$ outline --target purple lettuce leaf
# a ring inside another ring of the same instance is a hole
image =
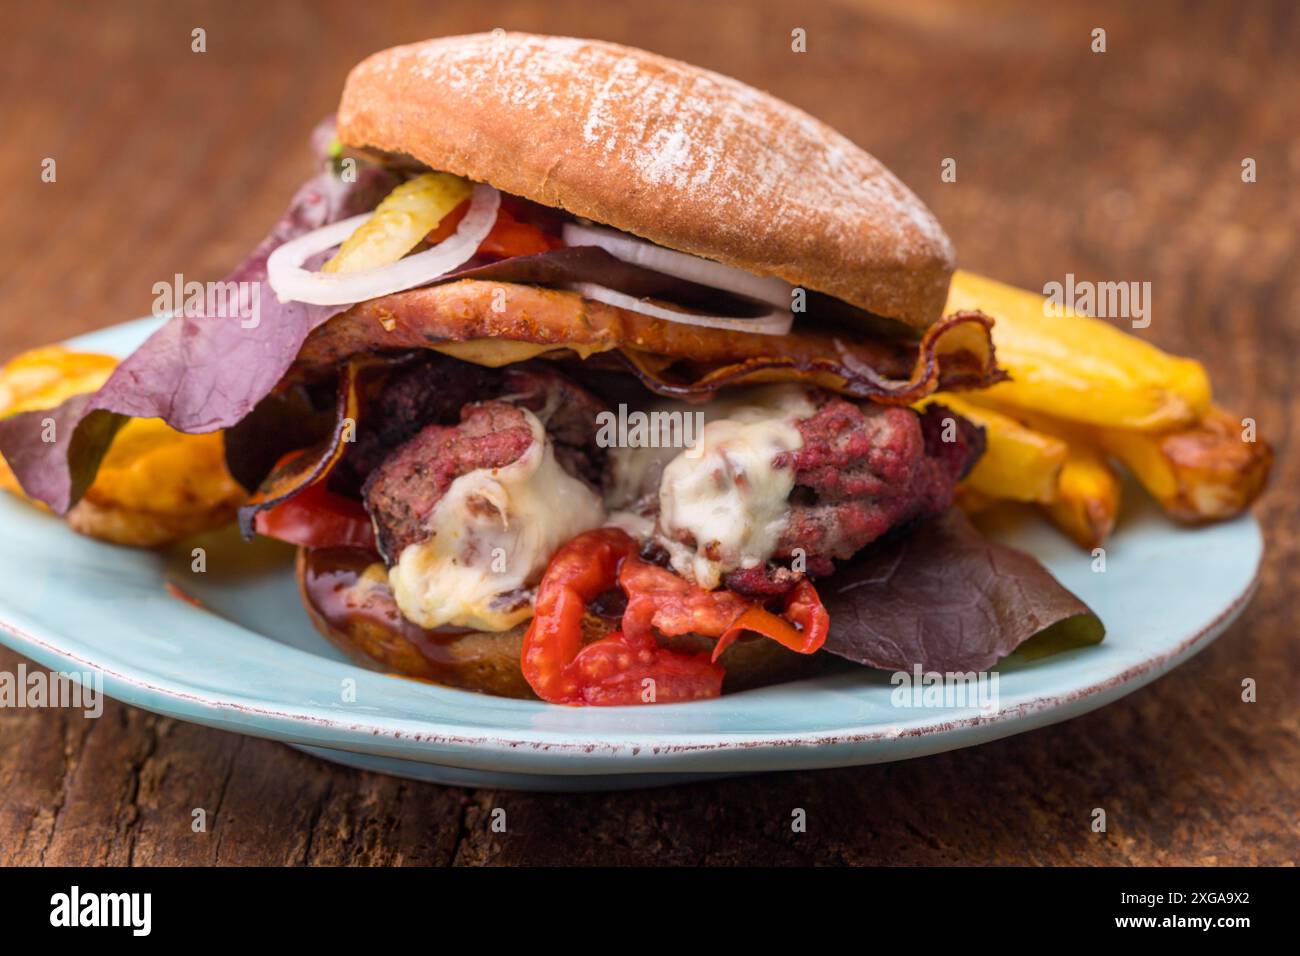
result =
[[[817,587],[832,620],[824,650],[858,663],[887,670],[910,670],[917,665],[929,673],[984,671],[1018,648],[1029,658],[1102,641],[1105,626],[1092,610],[1063,586],[1033,556],[985,539],[955,507],[892,538],[872,545]]]
[[[233,315],[176,314],[120,364],[99,392],[72,398],[56,408],[20,413],[0,420],[0,450],[26,493],[64,514],[87,490],[114,434],[128,417],[161,418],[182,432],[209,432],[239,422],[281,379],[310,331],[348,306],[322,307],[278,300],[266,279],[266,259],[276,247],[299,235],[373,208],[398,180],[382,167],[358,162],[355,177],[344,180],[333,163],[298,189],[286,213],[256,249],[221,282],[249,283],[240,287],[244,309],[223,309]],[[258,295],[258,323],[251,325],[239,316],[251,305],[250,295]],[[321,126],[314,137],[317,142],[327,139]],[[43,441],[52,427],[53,441]]]

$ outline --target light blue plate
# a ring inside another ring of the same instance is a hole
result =
[[[1138,491],[1131,491],[1119,531],[1107,546],[1105,573],[1094,572],[1092,559],[1032,515],[995,528],[994,536],[1034,554],[1101,615],[1109,631],[1102,645],[1033,661],[1005,660],[999,673],[999,708],[905,708],[892,705],[889,674],[860,670],[742,693],[707,702],[641,708],[575,709],[490,697],[397,678],[355,667],[311,628],[296,593],[288,548],[273,542],[243,543],[230,532],[206,538],[207,573],[190,571],[189,545],[168,555],[122,549],[80,537],[53,518],[8,496],[0,496],[0,636],[18,651],[53,669],[102,672],[107,695],[171,717],[282,741],[344,764],[444,783],[529,789],[574,790],[646,786],[716,775],[831,767],[890,761],[970,746],[1078,716],[1147,684],[1197,652],[1224,630],[1253,593],[1262,552],[1261,530],[1251,516],[1197,530],[1175,527]],[[141,320],[81,337],[76,347],[124,354],[156,327],[155,320]],[[204,604],[193,607],[163,587],[168,580]]]

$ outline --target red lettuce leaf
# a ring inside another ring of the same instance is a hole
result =
[[[817,587],[832,619],[825,650],[863,665],[890,670],[910,670],[917,665],[927,672],[962,672],[986,670],[1031,638],[1050,652],[1100,642],[1105,627],[1093,611],[1066,589],[1032,556],[985,539],[958,509],[951,509],[861,553]]]
[[[347,307],[320,307],[278,300],[266,279],[266,261],[271,251],[293,237],[373,208],[398,180],[379,166],[359,164],[351,181],[346,181],[331,167],[300,187],[284,216],[265,239],[223,282],[259,283],[241,288],[259,296],[259,323],[249,328],[238,315],[218,316],[176,314],[123,362],[98,392],[73,398],[54,409],[25,412],[0,420],[0,451],[26,492],[64,514],[87,489],[114,434],[127,417],[161,418],[183,432],[207,432],[233,425],[247,415],[284,375],[309,331]],[[42,441],[48,418],[53,420],[55,441]]]

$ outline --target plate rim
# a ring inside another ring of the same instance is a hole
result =
[[[414,736],[377,721],[346,721],[323,715],[297,715],[288,710],[247,704],[193,692],[188,693],[108,669],[61,648],[18,623],[0,617],[0,628],[39,653],[26,655],[43,663],[44,653],[63,662],[98,671],[105,677],[142,692],[141,699],[116,698],[126,703],[151,709],[144,697],[193,702],[217,713],[232,712],[264,718],[275,724],[302,724],[349,733],[369,730],[374,737],[404,738],[432,746],[516,749],[522,748],[588,755],[600,752],[621,756],[703,753],[759,746],[808,749],[868,743],[907,737],[920,737],[1017,722],[1032,715],[1058,710],[1116,689],[1136,690],[1193,656],[1219,636],[1244,609],[1259,588],[1261,560],[1257,562],[1249,584],[1210,622],[1165,652],[1132,664],[1123,670],[1066,693],[1036,696],[988,715],[976,714],[937,722],[932,717],[919,718],[911,727],[905,722],[847,732],[841,729],[789,735],[728,732],[726,741],[691,740],[691,732],[655,731],[655,736],[672,740],[649,745],[623,733],[602,732],[599,744],[568,739],[543,740],[548,735],[570,739],[572,731],[535,731],[530,735],[427,732]],[[245,733],[249,729],[231,726]]]

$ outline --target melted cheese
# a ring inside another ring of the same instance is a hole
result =
[[[549,352],[568,349],[584,359],[596,353],[608,350],[611,346],[576,343],[544,344],[489,338],[458,341],[449,341],[430,344],[428,348],[457,359],[492,368],[497,368],[531,359]]]
[[[653,446],[613,447],[609,451],[605,482],[605,504],[611,511],[624,511],[642,514],[656,509],[659,484],[665,466],[683,451],[678,447],[654,447]],[[699,411],[681,403],[671,403],[680,404],[688,414]]]
[[[422,627],[433,628],[448,624],[487,631],[505,631],[532,615],[531,586],[536,583],[554,552],[571,537],[602,524],[606,513],[599,497],[583,482],[567,473],[558,463],[542,425],[532,413],[522,408],[535,439],[520,459],[500,469],[478,469],[456,478],[430,514],[428,540],[407,546],[389,572],[389,582],[402,615]]]
[[[653,536],[668,550],[674,571],[706,588],[715,588],[728,571],[759,566],[770,558],[788,522],[788,498],[794,486],[794,469],[776,466],[777,457],[802,448],[802,437],[794,423],[815,413],[805,389],[793,384],[746,390],[701,406],[673,403],[682,412],[703,411],[706,420],[700,445],[689,449],[637,448],[613,450],[606,502],[610,508],[624,508],[643,513],[658,506]]]

